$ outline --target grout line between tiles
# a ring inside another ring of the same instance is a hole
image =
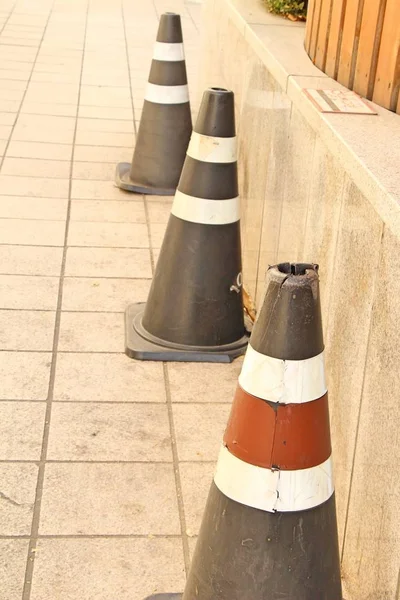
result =
[[[190,552],[187,534],[186,521],[183,498],[179,467],[179,460],[178,456],[174,422],[169,381],[168,372],[166,363],[163,364],[164,381],[168,414],[173,462],[175,480],[176,496],[180,523],[182,546],[185,570],[188,575],[190,564]],[[152,240],[152,236],[150,222],[148,204],[146,195],[143,195],[148,233],[151,264],[153,275],[155,270],[155,264]],[[153,5],[158,21],[159,15],[154,0]],[[136,130],[136,120],[135,122],[135,132]],[[133,105],[133,96],[132,98],[132,107]]]
[[[145,277],[115,276],[107,276],[85,275],[65,275],[64,279],[92,279],[99,280],[103,279],[108,280],[113,280],[146,281],[151,281],[152,277]],[[59,275],[36,274],[22,273],[16,273],[0,272],[0,276],[25,277],[50,278],[59,278]],[[29,246],[35,249],[42,246]],[[30,308],[25,310],[31,310]]]
[[[75,148],[74,146],[77,132],[79,105],[82,76],[84,64],[84,54],[88,16],[90,4],[90,0],[87,0],[85,22],[83,48],[81,56],[81,71],[75,119],[75,126],[73,139],[70,172],[69,192],[66,224],[65,228],[64,247],[61,267],[59,288],[56,313],[52,358],[50,372],[48,395],[46,403],[46,410],[41,453],[32,522],[31,535],[29,545],[27,562],[23,589],[22,600],[30,600],[35,560],[35,552],[39,530],[42,497],[50,427],[52,402],[54,393],[55,375],[61,318],[64,276],[66,267],[67,245],[71,207],[73,163]],[[52,6],[43,36],[39,49],[42,44],[49,21],[53,12],[55,0],[53,0]]]
[[[136,401],[138,400],[130,401],[111,400],[107,401],[103,400],[69,400],[53,399],[53,402],[59,404],[89,404],[122,405],[135,405],[156,406],[165,405],[167,401]],[[232,403],[229,401],[210,402],[206,401],[202,402],[191,401],[170,401],[173,406],[226,406]],[[29,400],[11,399],[5,398],[7,399],[0,399],[0,402],[32,403],[36,404],[45,402],[45,400]],[[58,354],[70,354],[63,351],[59,351]],[[194,462],[204,462],[199,459]],[[86,354],[95,354],[86,352]],[[187,462],[181,460],[178,462]],[[121,352],[117,354],[123,355]]]
[[[13,14],[17,4],[17,0],[15,0],[13,5],[0,31],[0,38],[10,19]]]
[[[103,539],[149,539],[149,537],[157,539],[163,539],[167,538],[172,539],[180,539],[180,534],[153,534],[150,532],[147,534],[84,534],[79,535],[57,534],[41,534],[38,536],[38,540],[68,540]],[[10,540],[29,539],[29,535],[14,535],[16,536],[8,535],[0,535],[0,540]]]

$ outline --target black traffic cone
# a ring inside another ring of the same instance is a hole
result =
[[[218,461],[184,594],[182,600],[342,600],[335,502],[332,472],[328,402],[324,371],[323,344],[317,265],[286,263],[269,268],[269,283],[264,303],[253,331],[243,365]]]
[[[121,163],[117,165],[115,182],[118,187],[131,192],[160,195],[174,195],[178,183],[191,133],[192,126],[180,14],[166,13],[161,16],[145,98],[132,163]]]
[[[241,252],[233,92],[212,87],[205,92],[175,197],[147,303],[130,305],[126,312],[126,352],[130,357],[145,360],[214,362],[229,362],[244,352],[248,340],[244,326],[242,294]]]

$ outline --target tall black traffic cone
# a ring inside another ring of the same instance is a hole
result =
[[[248,340],[244,326],[242,294],[241,252],[233,92],[211,87],[204,94],[196,125],[192,135],[161,250],[147,303],[130,305],[126,312],[126,352],[130,357],[145,360],[216,362],[229,362],[244,352]]]
[[[192,126],[180,14],[166,13],[161,16],[145,98],[132,163],[121,163],[117,165],[115,182],[117,186],[128,191],[147,194],[164,195],[174,195],[178,183],[191,133]]]
[[[284,263],[271,268],[265,301],[253,331],[244,362],[207,504],[184,594],[182,600],[342,600],[335,502],[332,474],[330,432],[327,393],[324,371],[323,345],[317,265]]]

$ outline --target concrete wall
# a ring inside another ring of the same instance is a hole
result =
[[[381,109],[376,117],[320,115],[301,91],[301,87],[336,87],[337,83],[322,75],[309,61],[303,49],[304,27],[269,16],[255,0],[205,0],[203,11],[204,25],[203,67],[200,88],[211,85],[228,87],[235,92],[237,112],[245,284],[259,306],[263,299],[266,265],[282,261],[304,261],[320,263],[324,325],[343,579],[346,600],[400,600],[400,356],[400,238],[398,192],[400,157],[400,118]]]

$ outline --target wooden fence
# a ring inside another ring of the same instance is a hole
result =
[[[305,45],[310,58],[318,68],[345,86],[382,106],[400,114],[400,0],[309,0]]]

